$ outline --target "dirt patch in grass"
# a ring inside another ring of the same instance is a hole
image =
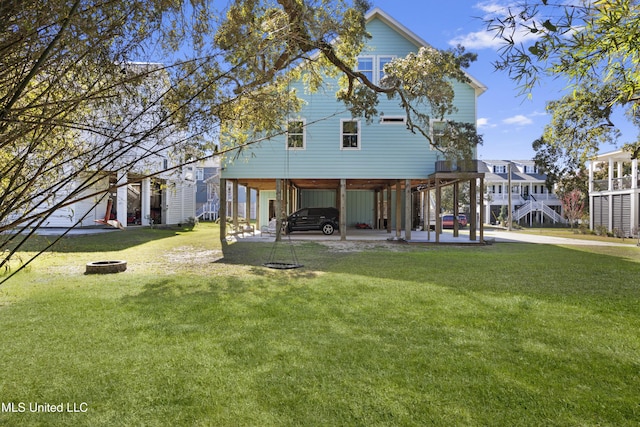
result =
[[[330,252],[341,253],[346,253],[359,252],[373,250],[381,250],[395,252],[407,251],[408,245],[401,242],[389,241],[323,241],[319,243],[328,248]]]
[[[210,264],[223,258],[223,252],[220,250],[203,250],[188,246],[182,246],[173,249],[164,255],[165,260],[170,264],[189,265],[197,265]]]

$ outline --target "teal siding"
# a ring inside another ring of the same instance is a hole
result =
[[[346,223],[348,227],[352,227],[357,223],[366,223],[373,227],[374,225],[374,191],[352,190],[347,192],[347,221]]]
[[[261,227],[262,226],[268,225],[270,219],[269,216],[269,201],[275,201],[276,197],[276,191],[262,190],[260,193],[260,210],[259,214]]]
[[[304,190],[300,192],[300,199],[299,208],[308,207],[336,207],[337,192],[333,190]]]
[[[246,178],[369,179],[418,179],[428,177],[435,169],[435,163],[441,154],[430,149],[428,142],[424,137],[410,132],[402,125],[381,124],[377,118],[370,125],[361,120],[361,148],[357,150],[342,150],[340,138],[340,119],[351,119],[351,115],[335,98],[335,93],[338,88],[337,81],[327,81],[325,87],[315,94],[303,94],[306,104],[299,116],[306,120],[306,148],[302,150],[286,150],[286,141],[284,137],[273,138],[250,148],[234,161],[230,158],[225,159],[224,178]],[[405,56],[410,52],[417,51],[418,47],[397,32],[380,19],[373,19],[367,26],[372,38],[365,54]],[[449,118],[474,124],[476,120],[476,98],[474,89],[466,84],[456,83],[456,101],[459,110]],[[378,108],[379,113],[386,116],[404,115],[397,101],[389,100],[382,96]],[[300,93],[304,93],[300,86]]]

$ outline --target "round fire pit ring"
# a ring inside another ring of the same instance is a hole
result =
[[[113,260],[109,261],[101,261],[91,262],[86,264],[86,270],[85,274],[109,274],[122,272],[126,270],[127,266],[127,262],[123,260]]]

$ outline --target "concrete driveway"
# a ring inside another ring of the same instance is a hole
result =
[[[540,244],[564,245],[607,246],[636,246],[637,241],[633,239],[626,239],[622,242],[602,242],[591,240],[574,239],[546,236],[529,233],[490,228],[484,230],[484,238],[485,242],[498,243],[514,242]],[[397,240],[395,231],[388,233],[384,230],[364,230],[349,228],[347,232],[347,241],[389,241]],[[339,232],[327,236],[318,231],[310,231],[308,232],[295,232],[289,235],[282,235],[283,240],[302,241],[341,241]],[[460,230],[458,237],[453,237],[453,230],[444,230],[439,238],[441,244],[479,244],[479,232],[476,233],[477,241],[469,241],[469,229]],[[435,232],[419,231],[412,231],[409,243],[435,244]],[[262,234],[257,230],[255,235],[247,234],[231,238],[228,240],[259,241],[266,242],[275,240],[274,234]],[[401,233],[400,239],[404,239],[404,233]]]

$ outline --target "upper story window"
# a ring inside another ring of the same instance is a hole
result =
[[[363,56],[358,58],[358,71],[362,73],[374,84],[378,84],[384,75],[384,66],[397,57],[388,55],[380,56]]]
[[[444,136],[446,126],[446,122],[438,121],[432,123],[432,145],[437,146],[442,146],[443,142],[442,140]]]
[[[306,145],[305,130],[305,120],[291,120],[288,122],[287,133],[287,149],[304,149]]]
[[[525,165],[524,168],[524,172],[528,174],[537,174],[538,172],[537,166],[533,165]]]
[[[358,70],[366,76],[369,80],[373,82],[374,72],[374,57],[358,57]]]
[[[493,173],[499,174],[500,173],[506,173],[506,165],[493,165]]]
[[[201,181],[205,180],[204,179],[204,168],[196,168],[196,180]]]
[[[359,121],[355,120],[341,119],[341,149],[360,149],[360,125]]]
[[[391,62],[396,57],[390,56],[379,56],[377,61],[378,67],[378,83],[384,76],[384,67],[386,64]]]

